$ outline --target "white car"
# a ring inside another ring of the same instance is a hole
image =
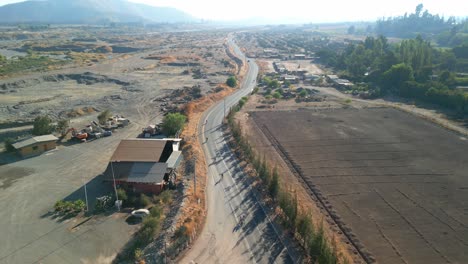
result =
[[[145,209],[137,209],[139,210],[135,210],[131,212],[131,215],[135,217],[143,218],[150,215],[150,214],[149,210]]]

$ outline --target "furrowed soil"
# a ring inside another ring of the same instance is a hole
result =
[[[261,111],[249,113],[258,129],[269,139],[272,145],[305,186],[294,186],[307,189],[338,234],[343,234],[367,262],[390,263],[468,263],[468,179],[466,175],[468,168],[468,142],[466,138],[434,124],[398,110],[389,108],[337,109],[307,109],[291,111]],[[290,185],[296,182],[291,181],[286,183]]]

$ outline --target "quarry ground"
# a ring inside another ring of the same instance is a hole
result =
[[[180,108],[191,97],[177,98],[178,102],[165,103],[159,99],[170,95],[177,90],[189,90],[196,86],[201,89],[201,94],[211,93],[232,74],[233,66],[225,52],[224,44],[227,32],[204,31],[185,33],[125,34],[125,45],[138,50],[108,54],[103,59],[89,62],[68,64],[60,69],[26,72],[13,76],[3,76],[0,80],[0,120],[2,124],[0,133],[15,137],[29,133],[31,120],[37,115],[48,115],[54,118],[70,118],[72,126],[81,129],[96,117],[99,112],[106,109],[129,118],[131,123],[128,127],[116,130],[113,136],[80,144],[62,144],[55,150],[33,158],[23,159],[7,154],[0,155],[0,205],[1,210],[0,231],[5,239],[0,247],[0,263],[110,263],[139,226],[125,223],[128,212],[99,215],[89,218],[57,218],[53,213],[53,204],[60,199],[84,199],[83,183],[86,183],[90,205],[94,203],[94,198],[112,191],[111,186],[102,182],[99,176],[104,170],[111,155],[121,139],[137,137],[143,127],[160,122],[167,108]],[[102,36],[105,42],[117,41],[117,37]]]

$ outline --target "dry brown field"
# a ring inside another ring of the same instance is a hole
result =
[[[334,220],[338,227],[361,252],[369,252],[378,263],[468,263],[468,155],[468,143],[467,139],[434,124],[398,110],[387,108],[367,108],[363,109],[336,109],[252,112],[250,114],[257,125],[268,138],[296,175],[303,180],[320,206]]]

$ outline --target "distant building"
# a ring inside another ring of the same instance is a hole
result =
[[[294,57],[294,59],[298,60],[302,60],[306,59],[306,55],[304,54],[295,54]]]
[[[288,81],[290,83],[297,83],[299,82],[299,78],[297,76],[289,75],[283,75],[282,77],[281,75],[281,80],[286,81]]]
[[[182,159],[182,154],[179,149],[180,139],[127,139],[121,141],[110,160],[104,175],[106,181],[111,182],[115,181],[116,185],[128,190],[135,192],[158,194],[163,191],[168,184],[175,181],[175,171]]]
[[[13,146],[18,152],[22,157],[29,157],[42,154],[43,153],[50,150],[56,149],[56,142],[58,138],[52,135],[45,135],[41,136],[32,137],[27,139],[13,144]]]
[[[273,62],[274,69],[279,73],[286,73],[287,71],[286,67],[281,63],[275,62]]]

